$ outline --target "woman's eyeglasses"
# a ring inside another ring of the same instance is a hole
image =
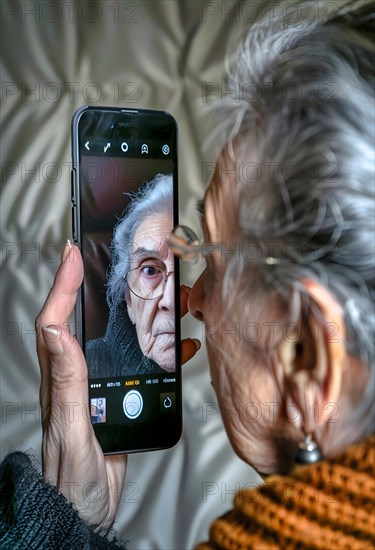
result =
[[[123,277],[126,281],[131,292],[138,297],[145,300],[151,300],[156,299],[163,295],[169,276],[174,272],[152,262],[149,262],[131,270]],[[225,244],[211,243],[202,243],[194,231],[186,226],[178,225],[173,230],[168,237],[167,242],[169,247],[174,255],[187,262],[194,263],[201,259],[222,249]],[[272,256],[267,256],[262,259],[258,257],[255,261],[262,264],[271,265],[279,264],[281,260]]]
[[[193,230],[185,226],[177,225],[173,230],[168,237],[168,245],[174,255],[185,261],[192,263],[196,263],[201,258],[220,249],[220,245],[212,243],[208,244],[200,242],[199,238]]]
[[[225,243],[202,243],[193,230],[185,226],[177,225],[170,234],[167,241],[170,248],[174,255],[185,261],[192,263],[196,263],[200,259],[221,250],[226,255]],[[257,258],[253,260],[268,265],[274,265],[280,263],[280,259],[268,255],[262,259],[257,254]]]

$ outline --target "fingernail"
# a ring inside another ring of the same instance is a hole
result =
[[[66,243],[63,250],[62,259],[61,261],[64,262],[67,257],[69,253],[72,248],[72,244],[70,240],[71,239],[67,239]]]
[[[61,341],[61,330],[59,326],[55,324],[50,324],[42,327],[42,332],[44,341],[47,348],[50,353],[54,355],[63,355],[64,351]]]
[[[196,349],[198,352],[201,347],[201,341],[199,339],[193,338],[192,339],[192,340],[194,343],[196,347]]]

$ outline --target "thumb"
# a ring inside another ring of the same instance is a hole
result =
[[[76,391],[80,395],[83,388],[82,380],[87,380],[87,369],[85,359],[76,339],[71,334],[69,328],[69,317],[75,305],[78,289],[82,281],[83,273],[83,264],[79,250],[76,246],[67,245],[64,250],[63,260],[56,275],[54,283],[43,307],[36,321],[37,349],[41,373],[41,386],[40,397],[43,411],[48,411],[52,400],[68,400]]]
[[[41,327],[43,342],[49,356],[50,372],[50,381],[51,403],[55,403],[62,409],[69,404],[75,407],[79,407],[79,415],[82,419],[90,417],[87,410],[85,414],[88,402],[88,375],[86,362],[82,351],[77,341],[71,333],[67,324],[50,323]]]

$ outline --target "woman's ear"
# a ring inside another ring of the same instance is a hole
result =
[[[342,308],[336,299],[325,287],[313,280],[301,280],[309,299],[309,307],[295,332],[283,340],[279,347],[279,359],[283,369],[285,386],[287,397],[287,412],[291,422],[296,422],[296,412],[290,404],[293,403],[301,415],[301,420],[305,433],[311,433],[328,420],[333,413],[337,412],[337,403],[340,391],[343,372],[346,364],[345,331]]]

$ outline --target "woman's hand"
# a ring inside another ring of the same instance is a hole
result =
[[[127,461],[126,455],[114,455],[104,457],[90,421],[90,412],[88,408],[88,377],[86,361],[78,342],[69,331],[68,320],[76,304],[77,292],[83,280],[83,268],[82,259],[78,247],[66,245],[63,255],[63,259],[47,299],[36,321],[37,349],[41,373],[40,401],[41,401],[43,433],[43,469],[46,480],[57,487],[76,508],[81,518],[88,523],[104,527],[109,526],[115,518],[122,490]]]
[[[189,338],[181,340],[181,363],[183,364],[190,360],[197,352],[201,348],[201,343],[198,339],[192,338],[194,339]],[[180,292],[180,312],[182,318],[188,311],[188,301],[191,288],[182,284]]]
[[[69,329],[68,321],[76,303],[77,293],[83,278],[83,266],[80,250],[68,243],[64,249],[62,261],[47,299],[36,321],[37,349],[41,373],[40,401],[41,401],[43,433],[43,469],[45,478],[71,501],[82,519],[90,524],[107,527],[114,521],[121,495],[126,469],[127,459],[126,455],[104,456],[95,435],[90,419],[88,391],[88,374],[86,362],[81,348]],[[193,339],[184,339],[182,343],[182,363],[186,362],[195,355],[200,346],[200,341]],[[190,287],[181,286],[181,316],[188,312],[187,305]]]

